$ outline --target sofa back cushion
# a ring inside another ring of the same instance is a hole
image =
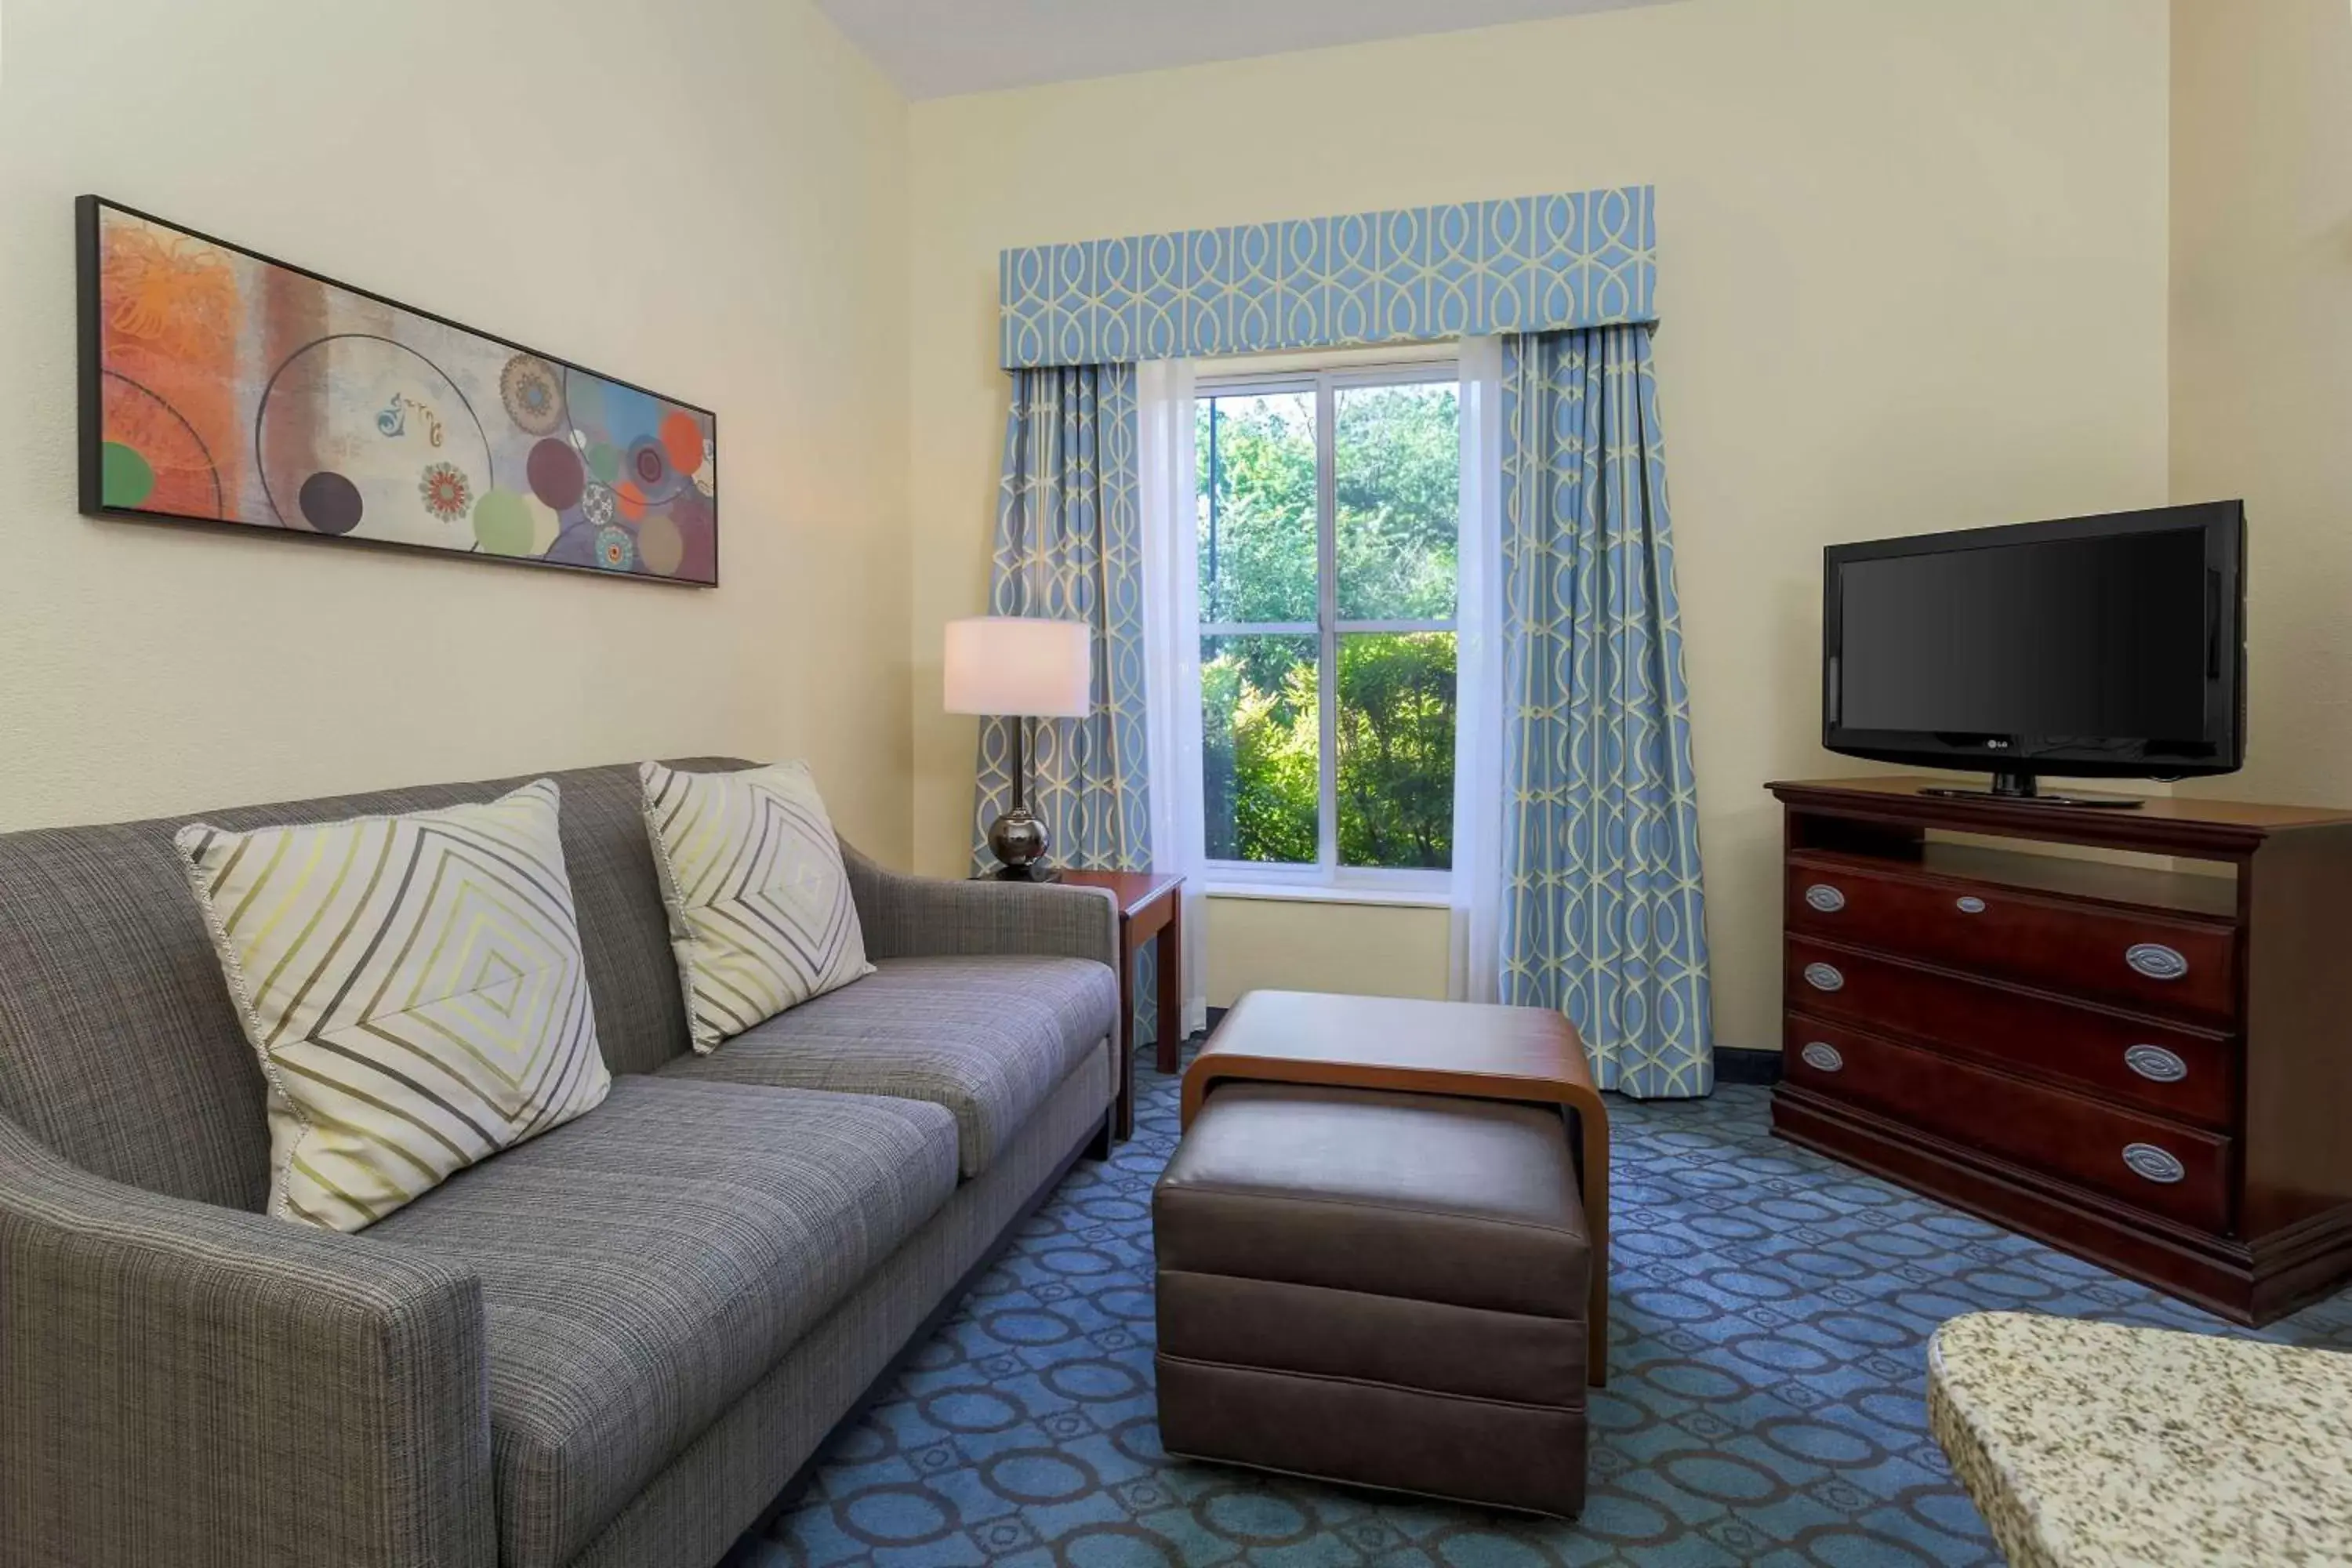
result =
[[[258,1211],[268,1194],[269,1147],[263,1081],[171,841],[177,828],[197,819],[230,830],[423,810],[495,799],[541,775],[475,784],[425,786],[135,823],[0,835],[0,1112],[86,1170],[155,1192]],[[562,784],[562,837],[603,1054],[612,1072],[648,1072],[688,1050],[687,1024],[642,806],[635,763],[550,774]],[[696,759],[672,764],[696,770],[741,767],[731,759]]]

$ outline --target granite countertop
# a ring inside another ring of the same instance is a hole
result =
[[[2130,1564],[2334,1564],[2352,1562],[2352,1355],[2242,1340],[2014,1313],[1976,1313],[1948,1321],[1929,1342],[1928,1408],[1931,1428],[2013,1568],[2103,1568]]]

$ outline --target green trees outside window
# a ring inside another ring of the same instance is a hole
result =
[[[1448,379],[1364,384],[1338,377],[1205,393],[1199,401],[1200,602],[1206,851],[1210,858],[1312,867],[1322,861],[1324,756],[1330,750],[1332,860],[1343,868],[1445,869],[1451,863],[1456,682],[1454,617],[1459,486],[1459,395]],[[1335,678],[1336,700],[1322,700],[1326,669]]]

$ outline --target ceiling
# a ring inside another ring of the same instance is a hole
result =
[[[817,0],[824,11],[913,100],[1113,75],[1370,40],[1441,32],[1661,3],[1668,0]]]

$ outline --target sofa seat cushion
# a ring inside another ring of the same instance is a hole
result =
[[[727,1041],[709,1056],[676,1058],[661,1075],[898,1097],[941,1105],[955,1114],[964,1177],[982,1174],[1022,1125],[1090,1051],[1100,1049],[1116,1026],[1119,986],[1108,967],[1088,960],[1024,956],[888,958],[865,981],[804,1003]]]
[[[941,1205],[955,1187],[955,1124],[939,1106],[906,1100],[623,1076],[598,1110],[465,1172],[369,1230],[370,1236],[466,1263],[482,1278],[488,1326],[495,1492],[503,1565],[522,1568],[567,1563],[617,1510]]]

